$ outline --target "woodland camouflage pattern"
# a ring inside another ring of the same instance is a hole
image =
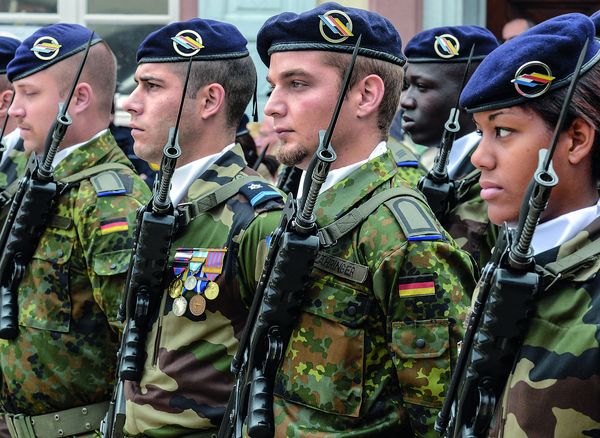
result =
[[[357,437],[405,436],[438,437],[433,428],[436,414],[441,407],[451,371],[450,365],[457,357],[456,345],[463,335],[462,325],[468,306],[466,291],[471,291],[474,282],[471,262],[466,254],[458,250],[449,235],[436,240],[408,241],[396,219],[387,206],[381,205],[367,220],[325,252],[367,267],[369,275],[364,283],[354,282],[317,269],[313,271],[314,282],[306,292],[306,302],[276,378],[274,409],[277,437]],[[324,226],[373,195],[391,187],[408,187],[399,174],[395,161],[389,152],[367,162],[351,175],[320,195],[315,208],[319,226]],[[400,297],[400,284],[433,282],[428,296]],[[421,207],[435,228],[441,229],[429,209],[421,202]]]
[[[0,190],[4,189],[12,182],[23,175],[24,175],[28,159],[28,155],[24,152],[21,139],[19,141],[20,145],[18,144],[8,152],[8,154],[5,160],[0,167]]]
[[[416,188],[419,180],[427,174],[426,169],[418,163],[418,158],[410,148],[403,142],[401,142],[390,136],[387,142],[387,147],[390,151],[398,167],[398,175],[406,181],[412,187]],[[412,165],[413,162],[417,164]]]
[[[561,274],[564,279],[557,281],[541,294],[536,303],[535,311],[514,369],[508,381],[490,436],[512,438],[554,437],[567,438],[600,436],[600,311],[600,278],[597,274],[600,268],[600,219],[596,219],[593,223],[569,241],[536,257],[537,262],[544,266],[544,273],[555,271],[556,263],[564,262],[567,256],[580,257],[580,266]],[[547,275],[544,284],[551,284],[554,277]]]
[[[181,318],[172,313],[173,299],[165,290],[157,319],[148,335],[146,346],[147,357],[141,383],[126,382],[126,433],[134,436],[171,437],[185,435],[199,429],[216,431],[221,421],[234,383],[234,377],[230,371],[230,364],[238,346],[255,289],[267,251],[266,238],[277,226],[283,205],[281,199],[269,201],[254,209],[243,195],[239,194],[197,217],[177,235],[171,250],[170,267],[177,247],[213,249],[227,247],[230,228],[238,229],[237,223],[251,223],[235,235],[226,253],[223,272],[216,279],[220,292],[216,299],[207,301],[206,311],[200,316],[193,316],[188,309]],[[256,173],[247,167],[241,147],[237,145],[222,156],[188,189],[188,200],[200,199],[238,176]],[[173,270],[169,267],[167,284],[173,279]],[[186,291],[185,297],[189,300],[195,291]],[[263,181],[257,174],[256,181]]]
[[[129,184],[128,194],[98,197],[89,180],[84,180],[59,196],[52,224],[47,227],[18,290],[18,302],[20,333],[14,341],[0,340],[0,363],[3,375],[1,398],[2,408],[9,412],[38,415],[108,400],[114,383],[116,354],[118,347],[118,341],[116,317],[121,298],[133,240],[136,209],[150,198],[148,187],[130,170],[125,169],[119,172]],[[55,176],[58,180],[95,165],[110,162],[132,166],[106,130],[102,135],[77,149],[56,166]],[[100,222],[120,218],[128,222],[128,229],[101,235]]]

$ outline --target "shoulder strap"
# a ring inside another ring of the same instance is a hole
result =
[[[341,217],[318,231],[320,242],[323,247],[330,247],[361,223],[383,203],[392,211],[408,240],[437,240],[442,238],[442,234],[431,217],[422,205],[425,201],[422,195],[414,190],[406,187],[395,187],[382,192],[375,195],[361,205],[351,210]],[[406,212],[400,203],[407,203],[406,206],[410,207],[410,211]]]
[[[131,170],[131,168],[124,164],[120,163],[106,163],[98,165],[86,169],[61,179],[58,181],[64,184],[71,184],[79,182],[106,171],[113,170]]]
[[[234,179],[205,196],[188,203],[179,205],[178,208],[182,214],[182,218],[183,224],[187,224],[193,220],[196,217],[205,212],[210,210],[238,193],[241,187],[250,182],[256,180],[256,176],[249,176],[245,175]]]
[[[587,262],[594,257],[600,255],[600,240],[596,240],[589,245],[587,245],[580,249],[576,252],[559,260],[549,263],[543,267],[553,275],[563,274],[573,270],[575,268]]]

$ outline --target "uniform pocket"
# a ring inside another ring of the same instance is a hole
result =
[[[19,324],[28,327],[65,333],[69,331],[71,318],[71,302],[69,292],[69,262],[73,248],[73,242],[71,237],[48,228],[42,236],[21,284],[19,288]]]
[[[394,360],[396,367],[399,381],[402,387],[404,401],[430,407],[441,407],[444,397],[444,392],[450,380],[451,374],[449,345],[450,339],[448,319],[432,319],[409,322],[392,322],[392,339],[391,348],[394,353]]]
[[[364,350],[364,331],[361,326],[367,317],[371,301],[369,296],[360,292],[330,276],[316,280],[314,289],[309,292],[309,298],[304,306],[298,323],[292,333],[282,365],[278,371],[276,379],[275,392],[286,400],[304,405],[324,412],[354,417],[358,417],[362,401]]]

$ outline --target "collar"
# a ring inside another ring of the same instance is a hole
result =
[[[450,179],[455,179],[457,170],[460,168],[463,162],[477,145],[481,137],[476,131],[475,131],[461,137],[454,141],[449,155],[448,170],[448,175]]]
[[[216,162],[218,158],[229,151],[234,148],[235,144],[233,143],[225,147],[221,152],[200,158],[176,169],[173,175],[170,193],[170,197],[174,205],[178,205],[186,194],[191,185],[197,180],[199,176],[207,170],[212,164]]]
[[[58,151],[55,156],[52,165],[55,168],[63,160],[69,155],[82,146],[86,144],[96,140],[108,131],[108,129],[105,129],[95,134],[93,137],[92,137],[86,141],[67,147]]]
[[[592,206],[570,212],[563,215],[540,224],[537,226],[532,240],[532,245],[535,254],[539,254],[563,244],[571,239],[600,216],[600,199],[598,203]]]
[[[385,153],[387,150],[386,142],[382,141],[375,147],[367,159],[336,169],[330,170],[326,179],[320,189],[320,193],[322,193],[330,188],[345,178],[369,160],[373,159]],[[297,196],[299,199],[302,195],[304,183],[306,176],[306,171],[303,171],[300,179],[300,183]]]

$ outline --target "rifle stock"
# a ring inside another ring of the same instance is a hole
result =
[[[45,155],[41,163],[37,159],[33,153],[29,163],[28,170],[20,183],[0,233],[0,244],[3,252],[0,258],[0,338],[9,340],[17,338],[18,332],[17,290],[25,272],[26,267],[30,263],[54,206],[57,190],[52,164],[55,155],[72,121],[67,112],[69,104],[85,64],[94,34],[92,31],[83,57],[66,101],[60,104],[56,120],[48,134],[44,147]]]

